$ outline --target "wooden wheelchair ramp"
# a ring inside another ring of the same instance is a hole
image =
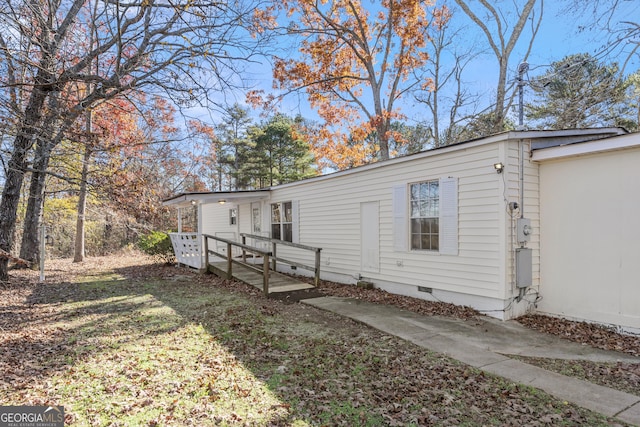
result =
[[[313,285],[306,283],[294,278],[274,271],[269,271],[269,293],[279,293],[299,291],[299,290],[314,289]],[[263,274],[243,265],[234,263],[232,267],[232,276],[236,279],[253,286],[262,291],[263,291]],[[219,276],[226,277],[227,273],[227,261],[220,262],[209,262],[209,271]]]

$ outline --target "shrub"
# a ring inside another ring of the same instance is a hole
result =
[[[138,247],[147,254],[153,256],[156,260],[167,264],[171,264],[175,263],[175,255],[169,235],[167,233],[156,231],[151,232],[151,233],[141,236],[138,241]]]

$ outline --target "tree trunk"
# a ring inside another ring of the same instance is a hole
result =
[[[381,160],[389,160],[390,156],[389,149],[389,137],[388,132],[390,128],[390,120],[385,118],[386,119],[381,119],[377,127],[379,147],[380,156]]]
[[[521,11],[516,10],[519,14],[516,22],[512,23],[506,22],[504,14],[487,0],[479,0],[484,10],[485,16],[482,17],[474,13],[469,6],[470,1],[462,0],[454,0],[470,18],[484,33],[491,48],[498,60],[500,69],[496,97],[496,102],[491,131],[494,133],[502,131],[504,127],[505,109],[506,89],[508,66],[509,59],[517,42],[521,35],[525,25],[529,19],[537,0],[527,0]],[[494,20],[499,30],[502,27],[509,28],[509,24],[513,24],[509,38],[505,44],[505,35],[507,35],[507,31],[492,32],[487,25],[490,20]],[[536,28],[532,36],[532,40],[529,45],[529,52],[537,32]]]
[[[498,133],[504,131],[504,121],[505,113],[504,109],[505,103],[508,60],[502,55],[499,59],[499,68],[500,66],[496,98],[496,102],[492,126],[491,133]]]
[[[44,199],[46,172],[49,162],[52,146],[49,142],[41,140],[36,149],[36,157],[34,162],[29,191],[29,195],[23,228],[23,233],[20,253],[20,257],[31,262],[36,266],[39,260],[40,234],[38,231],[44,204]]]
[[[25,161],[27,153],[30,147],[30,138],[24,135],[21,135],[16,138],[15,147],[8,165],[7,174],[0,204],[0,249],[5,251],[11,254],[13,248],[17,209],[26,166]],[[9,259],[5,257],[0,257],[0,281],[8,281],[8,265]]]
[[[83,161],[81,179],[79,196],[77,208],[77,218],[74,253],[74,262],[83,262],[85,258],[85,223],[86,201],[87,189],[88,169],[91,153],[89,146],[85,146],[85,151]]]
[[[89,161],[91,157],[91,150],[89,147],[85,147],[84,152],[84,157],[82,161],[82,177],[80,183],[80,193],[78,196],[78,218],[76,222],[76,233],[75,250],[73,256],[73,262],[83,262],[85,255],[84,245],[85,215],[87,208],[87,177],[89,174]]]
[[[105,225],[103,235],[103,240],[102,255],[106,255],[108,253],[110,246],[110,242],[112,234],[112,231],[113,227],[111,223],[111,218],[110,214],[106,214],[105,219]]]
[[[14,141],[12,154],[8,164],[7,173],[0,203],[0,249],[10,253],[13,248],[17,211],[20,194],[27,166],[27,155],[32,146],[33,136],[38,133],[35,130],[41,119],[44,102],[47,96],[46,92],[36,86],[33,91],[24,115],[24,121]],[[0,281],[8,281],[8,258],[0,258]]]
[[[42,126],[37,135],[37,142],[31,177],[28,202],[25,217],[20,255],[24,259],[37,265],[39,260],[40,240],[39,228],[44,204],[44,198],[46,182],[46,175],[52,151],[61,138],[61,132],[54,136],[54,130],[57,122],[58,108],[58,97],[60,92],[52,92],[48,98],[48,113],[42,121]]]
[[[85,129],[87,137],[87,141],[83,158],[79,196],[77,207],[77,217],[75,241],[74,252],[74,263],[83,262],[85,258],[85,221],[86,207],[87,185],[89,164],[91,155],[91,150],[90,143],[92,132],[92,110],[88,109],[85,114]]]

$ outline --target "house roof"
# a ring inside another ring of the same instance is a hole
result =
[[[640,133],[630,133],[632,134],[621,135],[600,139],[588,141],[574,142],[541,149],[535,149],[532,154],[532,160],[537,161],[544,161],[584,155],[628,149],[640,147]]]
[[[392,164],[406,162],[472,147],[510,140],[534,140],[536,145],[542,147],[558,145],[569,142],[580,142],[609,137],[626,133],[624,129],[617,127],[613,128],[582,129],[560,130],[538,130],[508,131],[481,138],[448,145],[404,156],[360,166],[345,170],[330,173],[290,183],[277,185],[272,188],[284,188],[304,182],[327,179],[339,176],[362,172],[362,171],[384,167]]]
[[[220,192],[194,192],[182,193],[163,200],[163,206],[184,207],[201,203],[219,203],[223,204],[232,201],[236,203],[243,203],[249,201],[257,201],[269,198],[269,188],[254,190],[224,191]]]
[[[185,207],[191,204],[202,203],[210,203],[232,201],[237,203],[267,199],[272,188],[284,188],[314,181],[323,180],[387,166],[393,164],[406,162],[472,147],[510,140],[532,140],[532,148],[542,148],[581,143],[586,141],[599,140],[626,133],[623,128],[597,128],[596,129],[540,130],[508,131],[485,137],[457,143],[387,160],[360,166],[345,170],[338,171],[285,184],[280,184],[273,187],[256,190],[249,190],[214,192],[197,192],[183,193],[163,200],[163,206]]]

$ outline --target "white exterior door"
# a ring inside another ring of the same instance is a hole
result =
[[[361,267],[363,272],[379,272],[380,267],[379,262],[379,202],[369,202],[361,203]]]

